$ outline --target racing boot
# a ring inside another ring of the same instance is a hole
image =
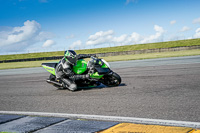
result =
[[[68,79],[62,78],[64,79],[61,79],[64,84],[63,86],[67,88],[72,91],[78,90],[77,89],[77,85],[75,83]]]

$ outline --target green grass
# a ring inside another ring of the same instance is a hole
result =
[[[94,49],[76,50],[77,54],[85,54],[102,53],[112,52],[127,51],[137,50],[150,49],[165,48],[176,47],[189,46],[200,45],[200,39],[189,39],[191,40],[187,40],[171,41],[167,42],[151,43],[147,44],[129,45],[113,47],[101,48]],[[56,52],[52,52],[34,53],[24,54],[6,55],[0,55],[0,60],[6,60],[19,59],[32,58],[47,57],[58,56],[62,56],[64,55],[64,51],[58,51]]]
[[[110,62],[113,61],[118,61],[133,60],[150,59],[157,58],[174,57],[186,56],[199,55],[200,55],[200,49],[196,49],[198,50],[193,50],[177,51],[169,52],[153,53],[141,54],[129,55],[113,56],[108,57],[104,57],[105,60]],[[5,63],[0,63],[0,69],[4,69],[21,68],[36,67],[40,67],[42,62],[54,62],[55,60],[47,60],[45,61],[37,61],[21,62]]]
[[[120,61],[135,60],[149,59],[160,58],[176,57],[187,56],[189,56],[200,55],[200,49],[196,49],[198,50],[187,50],[181,51],[167,52],[155,53],[139,54],[130,55],[116,56],[105,57],[104,59],[107,61],[111,62],[114,61]]]
[[[19,62],[5,63],[0,63],[0,69],[8,69],[21,68],[25,68],[36,67],[40,67],[42,63],[49,62],[53,62],[56,60],[47,60],[43,61],[33,61],[23,62]]]
[[[191,46],[200,45],[200,39],[192,39],[188,40],[184,40],[174,41],[165,42],[153,43],[145,44],[129,45],[114,47],[104,48],[92,49],[84,50],[80,50],[77,52],[84,53],[104,53],[111,52],[128,51],[137,50],[150,49],[167,48],[178,47],[187,46]]]

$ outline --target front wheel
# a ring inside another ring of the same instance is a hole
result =
[[[112,75],[105,76],[103,81],[101,82],[107,86],[111,87],[118,86],[121,82],[121,77],[116,73],[114,71]]]

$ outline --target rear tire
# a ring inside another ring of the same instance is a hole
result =
[[[56,76],[52,74],[49,76],[49,80],[54,81],[56,81]],[[62,85],[62,87],[55,84],[52,85],[60,90],[63,90],[68,88],[64,88]]]
[[[51,80],[55,81],[56,77],[56,76],[52,74],[49,76],[49,80]]]
[[[106,86],[113,87],[120,85],[121,81],[121,78],[117,73],[113,72],[113,74],[108,76],[104,77],[104,79],[102,83],[106,85]]]

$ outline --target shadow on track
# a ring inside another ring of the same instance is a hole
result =
[[[87,90],[101,89],[106,88],[112,88],[114,87],[109,87],[103,84],[98,85],[100,86],[97,86],[93,87],[95,86],[91,87],[77,87],[79,88],[75,91],[74,92],[82,91]],[[128,86],[124,83],[122,83],[118,86]],[[59,88],[56,90],[67,90],[69,89],[65,89]],[[116,87],[116,86],[115,85],[115,87]]]

